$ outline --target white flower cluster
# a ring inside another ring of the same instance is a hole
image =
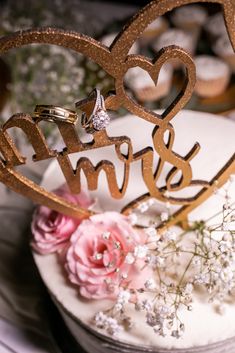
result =
[[[183,308],[189,311],[193,310],[193,294],[201,287],[204,291],[205,300],[214,303],[218,313],[223,314],[225,309],[224,303],[235,294],[235,205],[231,200],[229,192],[231,185],[235,182],[235,178],[231,177],[229,183],[222,189],[216,190],[216,194],[223,197],[223,207],[218,224],[212,225],[213,217],[207,222],[203,221],[194,222],[189,230],[178,234],[173,229],[169,229],[160,235],[154,227],[145,228],[147,240],[145,245],[137,245],[132,253],[127,254],[125,260],[128,265],[134,264],[139,259],[143,260],[152,274],[146,277],[143,287],[135,290],[128,290],[128,286],[121,290],[113,307],[109,311],[109,316],[115,318],[120,326],[126,329],[130,329],[133,323],[126,313],[129,307],[133,306],[134,310],[144,312],[146,325],[152,327],[155,333],[162,336],[170,335],[175,338],[180,338],[187,328],[179,317]],[[164,214],[162,220],[166,218]]]
[[[125,305],[128,304],[131,297],[131,293],[129,291],[121,289],[116,302],[114,306],[109,310],[105,312],[99,312],[95,315],[94,322],[97,328],[104,330],[109,334],[113,336],[117,335],[123,329],[127,330],[132,327],[132,323],[131,319],[125,312]]]
[[[150,198],[148,199],[140,202],[136,209],[132,211],[128,217],[132,225],[137,225],[139,220],[141,224],[141,219],[147,212],[152,211],[154,215],[154,219],[149,218],[148,221],[148,226],[147,230],[152,228],[152,226],[157,227],[160,223],[164,223],[168,221],[169,220],[171,216],[170,203],[167,201],[164,206],[164,209],[160,210],[157,206],[159,206],[154,198]],[[164,196],[169,197],[168,193],[166,191]]]
[[[121,289],[121,290],[118,295],[117,300],[117,301],[114,307],[117,312],[118,310],[118,312],[123,310],[126,303],[127,304],[129,302],[130,298],[130,292]]]
[[[126,257],[125,258],[125,262],[130,265],[134,263],[137,259],[145,259],[147,256],[149,250],[148,246],[144,245],[139,245],[135,246],[133,254],[132,252],[127,253]]]
[[[95,316],[95,324],[97,328],[103,329],[107,331],[107,333],[113,336],[118,334],[122,328],[123,327],[119,325],[117,320],[114,318],[110,316],[109,316],[102,312],[98,312]]]
[[[184,286],[177,286],[172,283],[168,286],[162,283],[159,288],[156,283],[150,280],[151,287],[150,291],[155,294],[155,298],[141,300],[140,297],[143,293],[139,296],[138,300],[135,304],[135,310],[145,312],[146,324],[151,327],[152,327],[155,333],[163,337],[170,333],[172,337],[178,338],[181,337],[185,329],[184,324],[180,320],[178,316],[178,309],[183,306],[186,306],[188,311],[192,310],[191,301],[192,303],[192,297],[193,285],[189,283]],[[147,284],[147,290],[149,289]]]
[[[193,283],[202,286],[206,288],[210,295],[210,301],[216,301],[223,302],[227,296],[235,290],[235,231],[223,231],[223,229],[218,229],[215,231],[209,231],[211,232],[202,231],[202,240],[203,238],[202,246],[197,248],[197,255],[195,256],[194,267],[195,274],[193,278]],[[216,235],[217,240],[212,236]]]

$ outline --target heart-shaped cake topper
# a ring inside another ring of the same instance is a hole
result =
[[[0,128],[0,151],[3,157],[0,161],[0,181],[13,190],[31,199],[36,203],[45,205],[59,212],[76,217],[85,218],[91,216],[91,211],[83,209],[44,189],[25,177],[13,168],[18,165],[25,164],[25,159],[18,150],[7,131],[11,127],[21,128],[27,136],[35,152],[33,158],[34,162],[56,157],[67,183],[73,193],[79,193],[81,186],[80,174],[82,170],[86,177],[89,190],[95,190],[98,186],[98,179],[101,171],[105,172],[111,197],[118,199],[124,198],[128,185],[131,166],[133,162],[140,160],[142,165],[142,176],[148,192],[132,201],[123,208],[122,212],[128,214],[140,204],[150,198],[154,198],[162,202],[166,202],[182,206],[165,224],[160,224],[160,228],[178,223],[185,220],[190,212],[204,201],[213,193],[214,187],[220,187],[226,182],[231,173],[235,173],[235,154],[210,181],[194,180],[190,162],[198,152],[200,148],[199,144],[194,141],[194,145],[186,156],[182,157],[173,151],[174,129],[170,122],[191,98],[196,81],[195,65],[189,54],[181,48],[174,46],[161,49],[154,60],[138,55],[128,55],[129,50],[151,22],[171,10],[182,5],[198,2],[204,3],[209,2],[222,5],[226,26],[232,45],[235,51],[235,5],[234,0],[178,0],[154,0],[139,12],[120,33],[109,48],[95,40],[79,33],[50,28],[22,31],[0,39],[0,52],[4,53],[11,49],[34,43],[58,45],[75,51],[91,59],[102,67],[115,81],[115,93],[105,96],[105,105],[107,109],[116,110],[121,106],[136,116],[153,124],[152,140],[154,148],[147,146],[143,150],[133,153],[132,142],[127,136],[114,137],[108,136],[105,127],[94,129],[89,127],[94,139],[88,143],[83,143],[79,138],[75,128],[76,114],[55,106],[53,113],[53,121],[58,127],[66,146],[63,151],[54,151],[49,148],[39,126],[39,122],[43,115],[42,110],[32,115],[22,114],[15,114]],[[181,61],[186,70],[186,78],[182,90],[170,105],[162,114],[158,114],[145,108],[134,101],[127,95],[124,86],[124,77],[127,71],[134,67],[138,67],[146,71],[156,85],[161,67],[170,59],[176,59]],[[102,160],[95,167],[87,157],[79,158],[75,171],[70,163],[69,154],[76,152],[82,152],[113,145],[119,159],[124,165],[124,177],[121,189],[118,182],[115,167],[110,161]],[[91,96],[76,105],[83,112],[84,116],[91,116],[99,99]],[[200,191],[191,197],[172,197],[169,192],[181,190],[192,185],[200,186]],[[166,162],[173,166],[165,178],[165,186],[157,188],[157,182]],[[121,147],[123,143],[127,145],[128,151],[126,155],[122,154]],[[154,153],[159,156],[157,167],[153,168]],[[163,138],[167,131],[168,139],[167,144]],[[180,175],[178,182],[174,182],[175,175]],[[103,121],[108,117],[101,111]],[[90,126],[91,120],[87,119],[86,126]],[[43,107],[50,113],[50,107]]]

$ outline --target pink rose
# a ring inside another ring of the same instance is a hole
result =
[[[59,213],[48,208],[44,206],[39,206],[34,214],[32,223],[31,228],[34,239],[33,238],[32,244],[33,248],[38,252],[42,254],[46,254],[55,252],[60,251],[64,249],[68,243],[70,238],[73,233],[77,228],[81,221],[81,220],[70,217]],[[54,192],[56,194],[71,202],[80,206],[84,208],[87,208],[93,204],[92,200],[83,190],[79,195],[71,194],[66,186],[62,186]]]
[[[119,287],[128,285],[129,288],[141,288],[146,280],[146,269],[143,270],[147,248],[144,244],[146,239],[145,233],[132,227],[127,217],[115,212],[107,212],[102,214],[92,216],[88,219],[83,221],[72,236],[70,240],[70,247],[68,247],[66,268],[68,272],[70,281],[80,287],[80,294],[85,297],[90,299],[113,298],[118,294]]]

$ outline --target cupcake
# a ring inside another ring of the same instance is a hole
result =
[[[225,24],[224,18],[222,14],[223,13],[217,13],[214,15],[209,17],[204,27],[209,36],[211,40],[213,40],[225,34],[227,34],[227,30]]]
[[[111,33],[109,34],[108,34],[104,36],[100,39],[101,43],[108,47],[110,47],[110,45],[111,45],[118,34],[119,33]],[[129,52],[129,54],[135,54],[139,53],[139,45],[136,41],[132,46]]]
[[[196,94],[202,97],[213,97],[218,95],[224,92],[228,85],[230,78],[230,71],[229,67],[226,63],[221,60],[211,56],[201,55],[203,56],[197,56],[194,61],[196,66],[197,82],[196,81],[195,92]]]
[[[143,46],[147,45],[152,42],[155,38],[168,29],[169,25],[167,20],[163,17],[159,17],[150,24],[144,32],[140,38],[140,44]]]
[[[175,27],[182,29],[189,32],[193,39],[195,44],[196,44],[200,35],[201,29],[207,19],[207,11],[202,7],[198,5],[188,5],[186,6],[180,7],[175,10],[172,15],[171,19]]]
[[[160,51],[163,48],[168,46],[175,45],[180,47],[186,50],[189,54],[193,56],[196,48],[195,42],[192,40],[191,35],[187,32],[180,29],[170,29],[160,35],[152,45],[153,50],[156,52]],[[181,64],[179,60],[174,60],[173,59],[172,64],[174,68],[178,68],[182,65]]]
[[[224,35],[219,38],[218,38],[213,47],[213,49],[214,53],[228,63],[228,64],[233,72],[235,72],[235,54],[228,36],[229,35],[225,34]]]
[[[205,23],[207,18],[207,14],[206,10],[202,7],[198,5],[188,5],[176,9],[173,14],[171,18],[172,21],[175,26],[184,30],[189,30],[200,27],[201,26]]]
[[[138,100],[142,102],[146,102],[155,101],[160,99],[164,97],[169,93],[171,86],[173,73],[173,69],[171,65],[165,64],[161,69],[159,76],[158,81],[156,86],[149,75],[143,70],[137,67],[130,69],[127,74],[125,80],[126,85],[130,88]]]

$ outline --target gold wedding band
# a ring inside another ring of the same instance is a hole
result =
[[[72,110],[64,108],[58,106],[48,105],[37,105],[34,111],[34,116],[43,120],[47,120],[51,122],[57,122],[57,121],[70,123],[71,124],[75,124],[78,118],[78,116],[76,112]]]

